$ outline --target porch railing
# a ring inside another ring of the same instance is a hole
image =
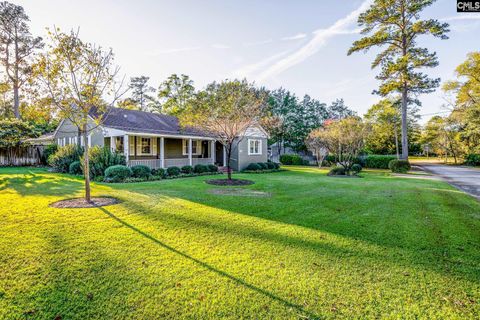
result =
[[[159,159],[145,159],[143,160],[129,160],[128,166],[144,165],[147,166],[153,169],[161,168],[161,163]]]
[[[145,165],[153,169],[161,168],[161,163],[160,159],[146,159],[142,160],[129,160],[128,166]],[[166,168],[174,166],[180,167],[184,166],[189,165],[189,158],[177,158],[175,159],[164,159],[164,163]],[[209,164],[213,164],[213,158],[192,158],[192,165],[194,166],[198,164],[208,165]]]

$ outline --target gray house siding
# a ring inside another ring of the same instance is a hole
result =
[[[54,143],[56,143],[63,146],[63,145],[74,144],[74,140],[78,139],[78,128],[69,120],[66,118],[58,128],[54,136]],[[91,142],[91,146],[99,145],[100,146],[104,146],[104,138],[103,133],[101,127],[96,126],[94,122],[90,120],[88,124],[88,128],[93,130],[89,132]]]
[[[263,137],[255,136],[246,136],[241,139],[236,146],[232,151],[231,164],[232,169],[238,171],[244,170],[250,163],[267,162],[267,138]],[[248,139],[255,139],[261,141],[261,155],[249,155],[248,148]]]

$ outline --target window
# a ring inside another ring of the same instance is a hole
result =
[[[120,153],[124,151],[123,137],[112,137],[112,139],[115,139],[115,151]]]
[[[261,145],[261,140],[257,139],[249,139],[248,142],[248,155],[260,155],[262,154]]]
[[[201,153],[201,140],[192,140],[192,155],[200,155]],[[184,139],[183,142],[182,154],[184,155],[188,155],[188,145],[189,141],[188,139]]]
[[[151,154],[151,139],[149,138],[141,138],[141,153],[144,154]]]

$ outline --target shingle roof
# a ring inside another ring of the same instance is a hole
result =
[[[131,132],[153,133],[160,134],[191,135],[210,136],[210,135],[197,129],[189,127],[182,128],[177,117],[166,115],[134,110],[130,110],[118,108],[112,108],[107,112],[103,121],[103,126]]]

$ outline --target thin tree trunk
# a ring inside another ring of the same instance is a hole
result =
[[[85,199],[87,202],[91,202],[90,178],[89,173],[89,156],[88,135],[87,124],[84,124],[83,127],[82,132],[84,139],[84,167],[85,189]]]
[[[13,109],[15,118],[20,119],[19,101],[19,90],[18,85],[14,83],[13,85],[14,99]]]
[[[401,132],[402,154],[401,158],[404,160],[408,160],[408,139],[407,108],[408,108],[407,103],[408,105],[407,96],[407,89],[405,85],[402,89],[402,105]]]
[[[231,172],[230,162],[231,158],[231,154],[232,144],[230,144],[228,145],[227,158],[227,176],[228,180],[230,180],[232,179]]]

